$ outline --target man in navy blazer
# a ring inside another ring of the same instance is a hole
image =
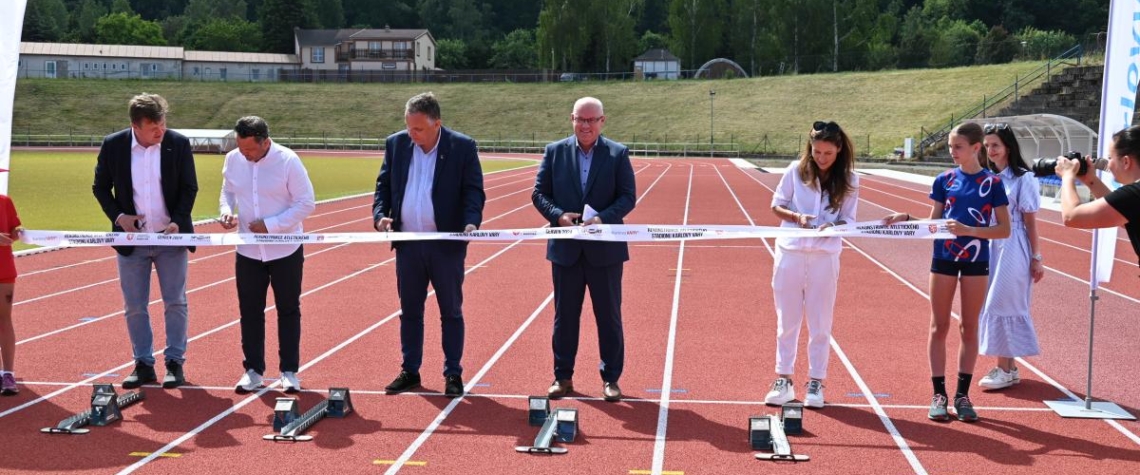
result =
[[[198,189],[195,167],[190,142],[185,136],[166,129],[167,102],[161,96],[144,93],[133,97],[129,104],[130,128],[105,137],[98,155],[92,190],[103,211],[110,221],[113,232],[170,233],[193,233],[192,211]],[[115,246],[121,287],[125,306],[125,318],[136,364],[135,371],[121,383],[126,390],[157,381],[154,369],[153,338],[148,311],[151,268],[157,273],[165,309],[166,348],[164,352],[166,371],[162,387],[173,388],[184,383],[183,368],[187,343],[188,311],[186,293],[188,253],[193,247],[140,246]]]
[[[595,98],[585,97],[575,103],[571,117],[575,136],[547,145],[537,176],[531,201],[552,227],[599,224],[623,224],[623,218],[635,208],[636,185],[627,147],[601,136],[605,120],[602,102]],[[549,240],[547,246],[547,259],[552,262],[555,310],[553,333],[554,371],[555,380],[548,390],[550,398],[561,398],[573,390],[572,380],[579,339],[580,317],[586,289],[590,291],[598,333],[604,400],[620,401],[621,392],[618,382],[624,367],[624,342],[621,314],[621,289],[623,265],[629,258],[627,243],[568,240]],[[598,213],[583,220],[586,205]]]
[[[406,103],[405,114],[406,130],[387,137],[385,148],[385,158],[378,176],[374,198],[373,217],[375,228],[382,232],[472,232],[481,225],[485,197],[482,172],[475,141],[465,135],[442,126],[439,102],[429,91],[413,97]],[[462,286],[464,278],[467,241],[428,240],[393,243],[396,254],[397,288],[401,303],[400,332],[403,361],[401,373],[385,390],[391,395],[419,387],[424,337],[423,320],[428,284],[434,288],[441,315],[442,341],[444,356],[445,396],[458,397],[464,393],[461,362],[465,330],[462,312]]]

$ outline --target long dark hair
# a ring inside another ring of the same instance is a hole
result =
[[[996,124],[986,124],[983,128],[984,135],[993,135],[997,136],[1007,150],[1007,163],[1014,175],[1019,177],[1028,172],[1030,168],[1025,161],[1021,153],[1019,144],[1010,126],[1005,123],[1000,123]],[[1000,173],[995,164],[990,161],[989,168],[996,173]]]
[[[805,185],[814,186],[818,181],[821,192],[827,192],[829,201],[827,208],[835,213],[839,211],[843,201],[852,190],[849,180],[854,168],[854,149],[850,139],[837,123],[817,121],[813,124],[805,149],[800,158],[798,168],[801,179]],[[838,149],[836,160],[825,177],[815,162],[812,155],[814,141],[824,141],[834,144]]]

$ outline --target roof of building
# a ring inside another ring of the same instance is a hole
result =
[[[111,45],[89,44],[20,42],[20,55],[43,55],[66,56],[95,57],[123,57],[147,59],[166,59],[179,60],[183,59],[184,49],[180,47],[125,45]]]
[[[201,51],[185,51],[184,60],[188,62],[218,62],[241,63],[260,63],[283,64],[298,64],[297,55],[289,54],[263,53],[233,52]]]
[[[680,61],[679,58],[674,55],[666,49],[660,48],[652,49],[633,59],[635,61]]]
[[[298,42],[301,47],[312,46],[330,46],[348,40],[386,40],[415,39],[425,35],[431,36],[427,29],[358,29],[322,29],[316,30],[298,29],[294,30]]]

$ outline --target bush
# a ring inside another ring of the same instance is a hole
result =
[[[1046,31],[1038,30],[1032,27],[1026,27],[1015,36],[1022,46],[1020,59],[1041,60],[1053,58],[1066,51],[1078,42],[1073,36],[1061,31]]]
[[[940,32],[931,45],[930,54],[930,66],[935,68],[965,66],[973,64],[981,37],[978,28],[979,24],[975,25],[969,24],[961,20],[957,20],[947,23],[944,27],[939,28]]]
[[[1018,53],[1020,44],[1017,39],[1011,36],[1001,25],[992,27],[989,32],[983,37],[978,45],[975,61],[976,64],[998,64],[1007,63],[1013,60]]]

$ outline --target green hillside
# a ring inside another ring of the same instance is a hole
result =
[[[822,119],[837,120],[855,139],[857,151],[885,155],[924,126],[945,123],[948,116],[1013,83],[1015,78],[1041,65],[1035,61],[963,68],[764,77],[753,79],[702,81],[593,82],[545,84],[299,84],[19,79],[15,99],[14,134],[104,134],[126,126],[126,103],[133,94],[144,91],[162,94],[170,101],[173,111],[168,123],[174,128],[229,128],[239,116],[254,114],[266,118],[276,134],[381,137],[403,128],[402,107],[409,96],[429,89],[442,99],[444,123],[479,139],[554,139],[570,134],[569,112],[575,98],[593,94],[605,103],[608,136],[621,141],[708,142],[710,127],[710,89],[716,90],[714,126],[717,143],[736,141],[745,150],[795,151],[811,121]]]

